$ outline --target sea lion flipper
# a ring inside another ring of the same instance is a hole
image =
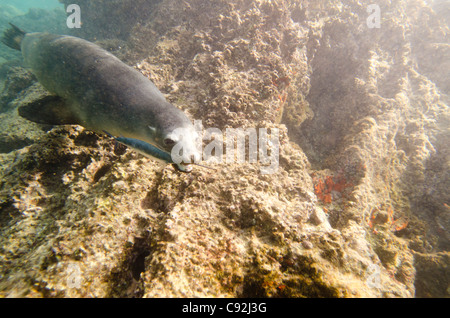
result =
[[[58,96],[54,95],[47,95],[39,99],[26,104],[19,107],[18,111],[19,115],[31,121],[42,124],[58,125],[67,124],[77,124],[77,121],[64,99]]]

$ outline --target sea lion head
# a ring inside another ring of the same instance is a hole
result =
[[[179,127],[173,130],[169,133],[164,136],[163,143],[165,150],[171,153],[172,160],[177,165],[180,170],[187,171],[191,170],[190,164],[199,163],[201,160],[201,155],[197,145],[199,140],[199,136],[197,132],[192,125],[189,126]]]
[[[197,146],[199,136],[197,132],[191,124],[190,126],[179,127],[173,130],[169,133],[164,136],[163,143],[165,150],[171,153],[172,158],[173,162],[179,165],[188,165],[194,163],[199,163],[201,159],[200,151]]]
[[[181,171],[190,171],[191,169],[190,164],[199,163],[201,160],[201,156],[199,135],[194,126],[185,114],[180,110],[176,108],[171,108],[167,107],[164,112],[160,113],[161,118],[158,117],[155,122],[159,124],[155,126],[148,125],[150,135],[152,135],[153,143],[159,148],[171,154],[172,160]]]

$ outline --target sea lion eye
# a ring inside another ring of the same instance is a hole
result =
[[[171,147],[171,146],[175,145],[175,141],[169,138],[165,138],[167,139],[163,139],[165,140],[163,141],[165,146],[167,146]]]

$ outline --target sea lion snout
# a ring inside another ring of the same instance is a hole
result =
[[[201,160],[201,154],[198,148],[198,142],[199,136],[193,127],[184,127],[182,128],[178,128],[176,129],[165,137],[165,140],[168,139],[175,143],[171,149],[171,154],[173,162],[178,164],[181,163],[189,164],[194,163],[199,163]]]

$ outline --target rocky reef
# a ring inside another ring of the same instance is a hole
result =
[[[95,27],[76,30],[93,41],[94,29],[100,43],[150,78],[174,105],[184,110],[193,119],[201,119],[205,128],[250,127],[278,128],[280,132],[279,170],[273,174],[260,174],[260,164],[216,164],[216,172],[198,167],[191,174],[181,174],[170,166],[162,167],[130,150],[118,150],[110,139],[76,126],[46,127],[28,122],[17,115],[17,107],[45,93],[29,72],[19,67],[9,70],[1,97],[0,188],[0,295],[7,297],[435,297],[449,297],[450,161],[449,143],[450,131],[448,55],[448,21],[423,1],[378,1],[382,19],[380,28],[369,28],[367,6],[359,1],[222,0],[150,1],[129,1],[100,1],[102,10],[89,10],[86,22],[97,20]],[[108,19],[107,12],[115,12],[115,19],[125,19],[133,13],[133,20],[115,33],[98,19]]]

